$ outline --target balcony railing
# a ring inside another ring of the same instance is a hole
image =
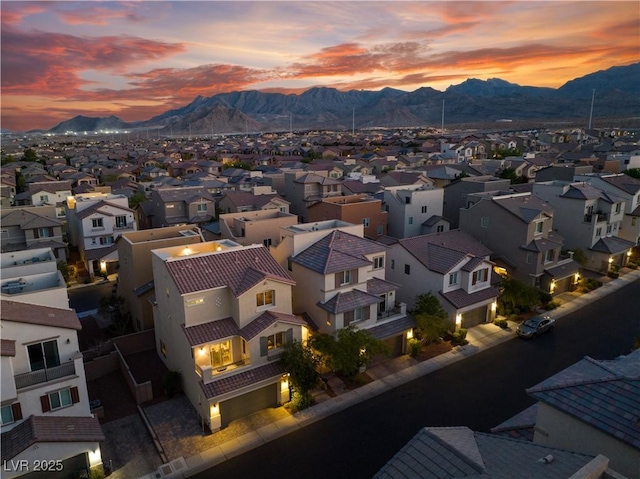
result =
[[[16,389],[20,389],[38,384],[43,383],[68,376],[72,376],[76,374],[74,361],[71,361],[58,366],[21,374],[14,376],[16,387]]]

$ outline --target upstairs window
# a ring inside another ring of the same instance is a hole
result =
[[[43,412],[48,412],[68,407],[79,402],[79,391],[77,387],[72,387],[52,392],[40,397],[42,409]]]
[[[365,227],[369,227],[370,223],[370,219],[368,218],[364,218],[363,217],[362,222]]]
[[[336,273],[335,278],[335,287],[339,287],[345,285],[351,284],[357,281],[357,270],[347,270],[340,272]]]
[[[127,217],[125,216],[116,216],[115,221],[116,227],[119,228],[126,228],[127,226]]]
[[[481,217],[481,227],[484,228],[488,228],[489,221],[489,217]]]
[[[409,264],[405,264],[404,266],[404,270],[405,274],[410,275],[410,269],[411,269]]]
[[[422,206],[421,211],[422,214],[426,214],[427,212],[427,206]]]
[[[346,327],[350,324],[355,322],[368,320],[370,317],[370,309],[371,308],[367,307],[356,308],[356,309],[352,311],[345,312],[343,321],[344,323],[344,327]]]
[[[378,256],[373,259],[374,265],[374,269],[380,269],[384,268],[384,256]]]
[[[543,222],[541,221],[535,223],[535,234],[541,234],[543,231]]]
[[[454,272],[449,274],[449,286],[458,284],[458,272]]]
[[[257,307],[262,307],[269,306],[274,304],[275,292],[274,290],[267,290],[256,295]]]
[[[103,218],[96,218],[92,219],[92,227],[95,228],[103,228]]]
[[[205,203],[198,203],[197,206],[197,212],[206,212],[207,210],[207,204]]]
[[[20,403],[13,403],[15,404],[8,405],[1,408],[1,424],[4,425],[9,424],[22,419],[23,417],[22,415]]]
[[[49,341],[27,345],[27,350],[31,371],[35,371],[55,367],[60,365],[60,361],[56,339]]]
[[[486,282],[488,279],[488,267],[477,271],[474,271],[472,277],[472,285],[476,285],[478,283]]]
[[[412,197],[409,196],[405,197],[405,204],[411,204],[411,198]]]

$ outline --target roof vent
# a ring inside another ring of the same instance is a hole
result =
[[[537,461],[537,462],[545,464],[550,464],[554,459],[553,455],[549,454],[545,456]]]

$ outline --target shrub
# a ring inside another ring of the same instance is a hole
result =
[[[560,303],[557,301],[552,301],[548,303],[547,303],[545,307],[546,310],[551,310],[555,309],[560,306]]]
[[[629,262],[626,266],[631,269],[635,269],[634,270],[638,268],[638,266],[637,264],[633,262]]]
[[[302,394],[298,391],[294,391],[292,397],[292,406],[295,411],[299,411],[307,408],[313,405],[313,396],[309,393]]]
[[[607,276],[611,278],[616,279],[619,277],[619,273],[616,271],[609,271],[607,274]]]
[[[411,338],[413,339],[410,339],[408,344],[409,348],[409,353],[411,357],[415,358],[420,352],[422,345],[421,341],[417,340],[419,339]]]
[[[494,319],[494,324],[498,326],[503,329],[507,328],[508,327],[508,323],[506,319],[496,319],[495,321]]]
[[[518,315],[516,314],[510,314],[507,319],[514,322],[518,320]]]
[[[461,328],[461,329],[457,331],[452,334],[452,342],[457,345],[464,345],[468,344],[468,343],[467,339],[466,341],[467,329]]]

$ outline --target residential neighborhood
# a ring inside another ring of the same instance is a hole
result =
[[[428,364],[441,354],[465,356],[471,349],[516,338],[515,329],[534,315],[550,315],[579,298],[637,278],[640,257],[640,168],[640,130],[549,129],[489,132],[408,128],[171,138],[128,133],[80,136],[3,136],[1,179],[2,460],[4,477],[88,477],[96,471],[116,477],[160,477],[205,467],[205,452],[234,440],[258,417],[262,428],[276,428],[355,391],[373,391],[386,375]],[[535,424],[512,421],[490,433],[455,424],[444,427],[421,423],[416,436],[378,471],[376,477],[426,477],[442,463],[478,477],[508,477],[518,469],[530,477],[640,477],[640,431],[633,422],[639,417],[637,351],[616,360],[587,359],[526,390],[537,403]],[[120,431],[138,424],[150,449],[133,454],[150,462],[125,461]],[[15,465],[52,460],[61,467],[45,476]],[[534,460],[550,456],[566,468],[540,475]],[[598,402],[604,394],[622,419],[594,420],[608,408]],[[506,450],[529,461],[523,468],[499,456]],[[76,309],[77,295],[96,297],[91,308]],[[504,432],[530,428],[515,439]],[[601,475],[583,473],[591,467]]]

